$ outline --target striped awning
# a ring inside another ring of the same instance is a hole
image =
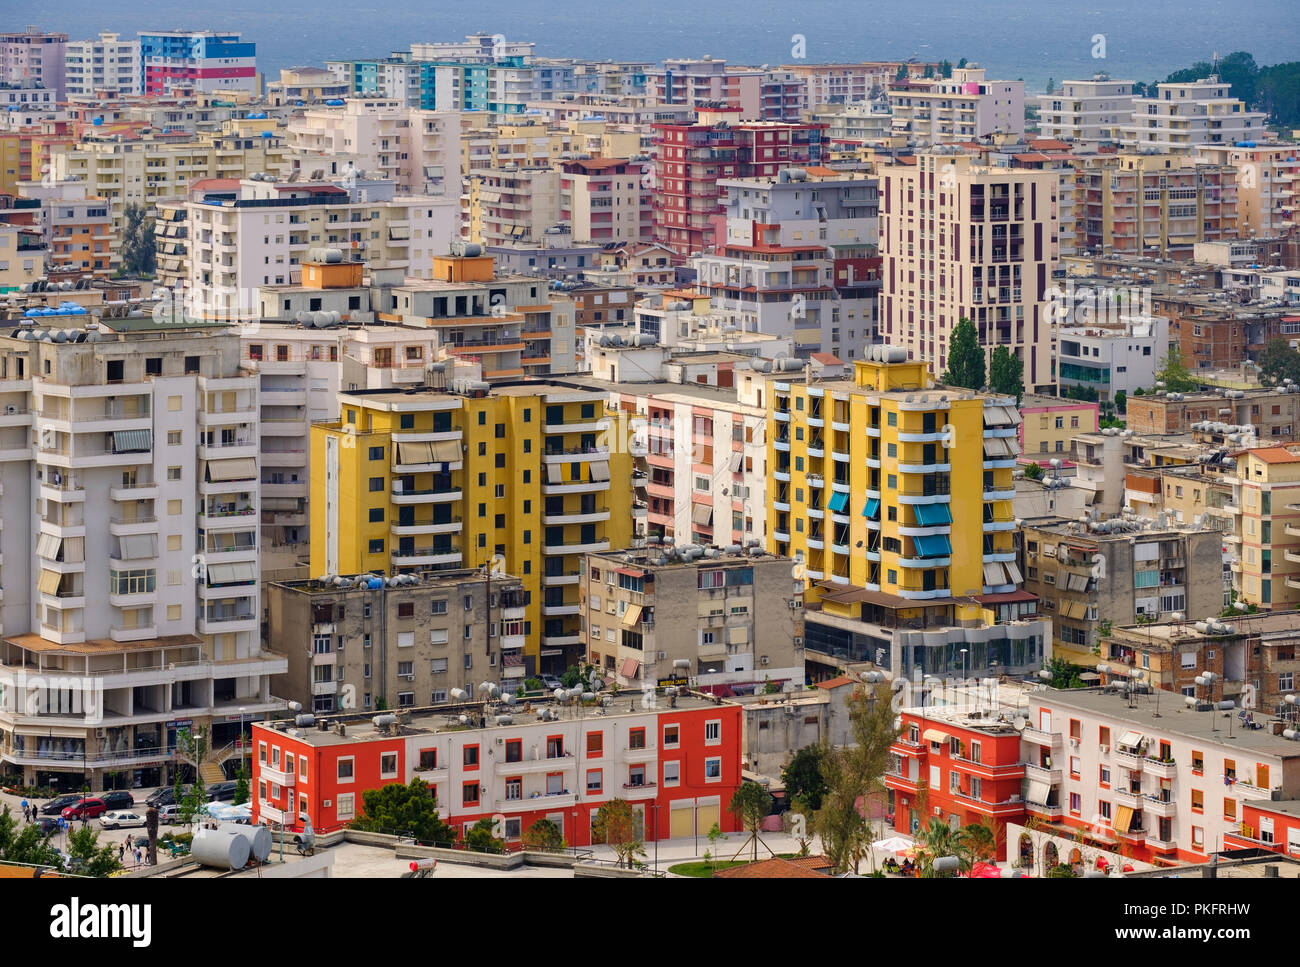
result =
[[[215,481],[219,482],[250,479],[255,479],[257,475],[257,468],[255,459],[251,457],[208,461],[207,470],[209,481]]]
[[[622,624],[629,627],[633,626],[640,620],[642,609],[642,605],[630,605],[622,618]]]
[[[563,483],[561,470],[562,465],[558,464],[546,464],[547,476],[547,483],[558,484]]]
[[[693,506],[692,517],[694,523],[702,525],[707,525],[711,523],[713,518],[713,509],[710,505],[702,504],[697,504]]]
[[[864,507],[863,516],[872,519],[878,518],[880,506],[880,498],[868,498]]]
[[[414,443],[396,443],[396,465],[419,465],[435,463],[433,444],[426,442],[418,442]]]
[[[460,461],[462,453],[460,445],[454,441],[442,441],[431,444],[435,463],[452,463]]]
[[[953,523],[950,509],[947,504],[915,504],[914,510],[919,525],[927,527],[947,525]]]
[[[991,562],[983,564],[983,572],[986,585],[993,586],[999,586],[1008,583],[1005,577],[1005,573],[1002,563]]]
[[[152,435],[151,430],[145,429],[114,431],[112,435],[112,448],[114,453],[141,452],[146,452],[152,449]]]
[[[597,461],[590,464],[590,472],[592,482],[602,482],[610,480],[610,471],[608,461]]]
[[[835,513],[842,513],[847,509],[849,498],[849,493],[835,490],[832,494],[828,504],[829,509]]]
[[[951,544],[947,535],[940,534],[929,536],[919,536],[912,538],[919,556],[926,558],[938,558],[951,556],[952,552]]]
[[[43,569],[38,580],[38,589],[41,593],[53,595],[58,593],[61,577],[61,573],[51,570]]]
[[[156,540],[156,535],[147,534],[120,536],[118,555],[121,560],[137,560],[157,557]]]
[[[257,578],[257,565],[251,562],[230,564],[210,565],[207,570],[207,582],[208,586],[255,582]]]
[[[621,677],[629,679],[636,678],[641,664],[634,658],[626,658],[623,663],[620,670]]]

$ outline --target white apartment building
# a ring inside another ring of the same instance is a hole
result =
[[[71,96],[91,96],[103,90],[124,96],[135,96],[141,93],[142,70],[141,65],[141,46],[139,40],[123,40],[118,33],[101,32],[97,39],[67,42],[65,57],[66,95]]]
[[[1156,97],[1134,97],[1131,119],[1121,127],[1120,144],[1127,148],[1190,151],[1200,144],[1231,144],[1265,137],[1267,115],[1261,112],[1250,112],[1243,101],[1231,96],[1231,85],[1212,76],[1195,82],[1158,84]]]
[[[34,782],[85,771],[92,788],[165,783],[179,727],[211,726],[214,749],[234,741],[240,718],[281,707],[270,691],[271,676],[286,671],[286,660],[261,650],[259,592],[258,396],[256,378],[238,373],[238,337],[204,330],[167,328],[144,317],[44,330],[24,324],[15,335],[0,336],[0,385],[4,409],[0,455],[0,586],[4,586],[0,648],[6,695],[0,714],[0,756]]]
[[[1062,82],[1059,89],[1051,94],[1038,95],[1040,137],[1075,141],[1091,144],[1119,142],[1121,126],[1129,124],[1133,118],[1134,82],[1130,80],[1113,80],[1104,74],[1097,74],[1090,80],[1067,80]]]
[[[825,137],[833,146],[840,143],[873,144],[887,142],[893,132],[893,114],[875,102],[833,105],[812,115],[812,120],[817,123],[824,123],[828,125]]]
[[[1122,317],[1115,325],[1088,324],[1059,326],[1056,331],[1058,378],[1062,389],[1072,386],[1096,389],[1100,400],[1112,402],[1119,391],[1130,397],[1137,388],[1149,389],[1155,385],[1157,371],[1163,363],[1169,348],[1169,319],[1159,316]]]
[[[1300,795],[1300,746],[1267,728],[1247,729],[1235,711],[1209,710],[1221,695],[1210,687],[1193,687],[1201,704],[1192,707],[1185,696],[1165,691],[1139,694],[1131,699],[1102,689],[1044,690],[1029,693],[1022,738],[1027,782],[1026,806],[1031,815],[1071,827],[1099,827],[1103,838],[1128,847],[1127,854],[1143,861],[1157,858],[1187,862],[1203,861],[1223,847],[1223,834],[1239,831],[1243,803],[1274,798],[1293,799]]]
[[[954,69],[950,78],[913,78],[890,85],[887,96],[894,118],[893,133],[906,135],[917,144],[936,144],[953,141],[971,140],[995,133],[1024,134],[1024,81],[986,80],[984,69],[973,65]]]
[[[997,345],[1005,346],[1021,358],[1027,391],[1054,386],[1053,336],[1047,290],[1057,259],[1056,197],[1059,172],[979,166],[967,154],[920,152],[915,163],[880,166],[880,252],[883,258],[879,329],[886,343],[907,347],[909,358],[927,361],[937,378],[946,370],[948,341],[962,317],[973,321],[981,344],[990,356]]]
[[[394,195],[392,181],[357,181],[346,186],[325,181],[289,182],[247,179],[236,182],[225,180],[196,185],[186,206],[187,218],[190,298],[196,311],[238,318],[258,311],[257,287],[292,284],[300,274],[300,264],[314,248],[337,247],[364,258],[373,270],[394,269],[418,279],[431,277],[433,256],[445,254],[458,232],[456,204],[440,197]]]
[[[461,191],[460,152],[460,113],[453,111],[431,111],[407,106],[397,98],[348,98],[342,106],[313,106],[289,122],[289,150],[298,175],[307,179],[316,168],[322,170],[322,178],[344,175],[349,165],[367,177],[390,179],[401,193],[458,200]]]

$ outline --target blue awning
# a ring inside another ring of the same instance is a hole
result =
[[[868,498],[864,507],[863,516],[872,519],[878,519],[879,514],[880,502],[880,498]]]
[[[837,513],[841,513],[847,509],[849,497],[848,493],[836,491],[832,493],[828,506],[831,511]]]
[[[929,558],[947,557],[951,556],[952,550],[948,535],[935,535],[933,536],[919,536],[913,538],[917,553],[920,557]]]
[[[953,523],[949,506],[945,504],[918,504],[913,506],[919,526],[939,526]]]

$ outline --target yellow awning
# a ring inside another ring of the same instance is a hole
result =
[[[397,443],[397,465],[421,465],[435,462],[432,444],[427,442],[418,442],[414,443]]]
[[[1119,833],[1124,833],[1128,831],[1131,824],[1134,812],[1133,808],[1128,806],[1118,806],[1116,812],[1114,819],[1114,829]]]
[[[38,583],[38,588],[41,593],[53,595],[58,593],[61,578],[61,574],[55,571],[46,569],[42,569]]]
[[[937,729],[928,729],[923,732],[923,737],[926,741],[936,743],[946,743],[949,739],[949,735]]]
[[[642,610],[642,605],[629,605],[622,619],[622,624],[629,627],[634,625],[639,621]]]

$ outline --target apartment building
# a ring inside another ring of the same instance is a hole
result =
[[[906,67],[910,73],[915,70],[919,73],[927,66],[902,62],[864,62],[858,63],[808,64],[781,65],[780,70],[803,79],[806,89],[805,102],[811,111],[823,106],[844,104],[848,105],[883,98],[887,85],[896,79],[899,69]]]
[[[1172,434],[1192,432],[1208,443],[1225,443],[1227,438],[1217,424],[1234,427],[1229,432],[1237,432],[1240,426],[1249,426],[1262,442],[1292,442],[1300,422],[1300,395],[1287,392],[1283,388],[1235,390],[1130,396],[1126,415],[1128,428],[1142,434]]]
[[[1293,447],[1264,446],[1235,452],[1236,474],[1232,481],[1232,500],[1224,509],[1233,520],[1232,532],[1223,538],[1232,554],[1233,586],[1240,600],[1266,610],[1293,610],[1300,606],[1300,453]]]
[[[174,86],[203,91],[244,91],[259,93],[260,81],[256,69],[256,43],[242,41],[240,32],[207,30],[181,31],[149,31],[140,33],[141,91],[147,95],[164,95]]]
[[[918,706],[901,708],[900,734],[891,747],[884,782],[896,832],[916,837],[935,819],[956,828],[978,823],[993,829],[997,861],[1007,860],[1007,823],[1019,823],[1025,816],[1024,785],[1026,766],[1021,757],[1021,737],[1011,723],[1000,721],[964,701],[955,706]]]
[[[4,386],[2,510],[4,667],[17,693],[3,712],[3,757],[35,784],[85,774],[92,787],[166,784],[179,727],[209,727],[214,750],[235,740],[241,718],[283,707],[270,689],[271,676],[285,672],[286,658],[262,649],[259,636],[257,436],[259,426],[256,381],[238,373],[238,337],[210,330],[162,326],[146,318],[61,330],[54,336],[30,323],[0,340],[0,386]]]
[[[596,157],[591,159],[561,162],[559,188],[560,221],[569,224],[573,240],[580,244],[636,243],[650,240],[652,233],[652,213],[649,190],[644,185],[645,174],[649,169],[649,163],[608,157]]]
[[[948,142],[972,140],[996,133],[1024,134],[1024,81],[988,80],[982,67],[971,65],[954,69],[951,77],[910,77],[890,84],[886,94],[893,117],[893,132],[906,134],[910,141],[922,145],[934,145]]]
[[[1060,324],[1056,331],[1058,379],[1063,391],[1075,386],[1096,391],[1099,400],[1114,401],[1120,392],[1132,398],[1137,390],[1149,391],[1157,383],[1156,374],[1167,358],[1169,347],[1169,322],[1164,317],[1149,315],[1121,316],[1116,325],[1092,324]]]
[[[142,93],[141,45],[139,40],[123,40],[118,33],[101,32],[96,39],[69,42],[66,46],[65,65],[65,94],[70,97],[85,96],[90,97],[102,92],[120,96],[134,96]]]
[[[1018,428],[1018,443],[1024,460],[1043,461],[1054,458],[1068,463],[1072,440],[1079,432],[1095,432],[1098,428],[1098,403],[1029,394],[1022,398],[1019,408],[1022,420]]]
[[[1114,144],[1121,140],[1121,128],[1132,121],[1134,108],[1134,82],[1130,80],[1114,80],[1104,73],[1095,75],[1091,80],[1064,80],[1055,93],[1038,95],[1039,117],[1039,132],[1042,137],[1074,141],[1091,145]]]
[[[948,339],[963,317],[974,322],[981,346],[991,355],[997,345],[1006,347],[1022,360],[1025,387],[1034,392],[1055,386],[1054,344],[1047,288],[1057,260],[1056,196],[1059,177],[1056,172],[980,166],[961,153],[921,152],[914,163],[880,165],[880,253],[883,258],[879,329],[884,340],[907,349],[910,358],[926,362],[937,377],[947,368]]]
[[[71,198],[61,197],[43,201],[45,234],[48,247],[47,267],[58,271],[73,270],[85,277],[108,279],[112,271],[112,243],[114,239],[107,200],[99,197],[86,197],[84,187]]]
[[[346,174],[348,166],[367,177],[392,180],[399,193],[457,200],[461,192],[461,174],[459,163],[460,115],[453,111],[436,111],[407,106],[396,99],[372,98],[346,98],[340,107],[327,105],[308,108],[288,122],[288,149],[296,172],[303,178],[320,168],[324,178]]]
[[[724,103],[737,111],[741,120],[758,120],[762,118],[762,72],[754,69],[728,69],[725,60],[708,57],[700,59],[665,59],[662,69],[648,71],[646,75],[646,92],[661,104],[680,104],[695,108]]]
[[[700,106],[694,124],[654,124],[653,219],[655,240],[682,257],[712,251],[723,241],[718,216],[723,214],[721,179],[777,177],[779,169],[821,164],[824,124],[743,121],[740,111],[727,107]]]
[[[1225,846],[1225,837],[1239,832],[1245,805],[1273,799],[1294,799],[1300,789],[1300,747],[1269,729],[1249,729],[1213,709],[1209,701],[1183,706],[1167,699],[1159,710],[1152,692],[1128,697],[1109,689],[1045,690],[1030,694],[1022,737],[1027,760],[1027,811],[1048,831],[1083,837],[1083,841],[1143,862],[1203,862]]]
[[[350,91],[348,86],[328,70],[309,66],[280,69],[280,79],[267,84],[266,98],[269,104],[275,107],[303,104],[319,104],[326,101],[345,98]]]
[[[793,577],[792,561],[755,551],[747,554],[695,546],[662,549],[650,548],[630,554],[589,554],[579,586],[580,624],[588,638],[586,660],[602,670],[605,677],[623,687],[637,687],[639,682],[689,678],[698,688],[722,695],[754,694],[768,683],[804,682],[802,584]]]
[[[622,708],[610,694],[591,705],[546,704],[526,710],[504,703],[476,703],[397,711],[396,715],[313,720],[313,727],[253,725],[258,756],[253,775],[253,820],[295,823],[306,813],[316,831],[334,830],[363,815],[362,794],[388,784],[424,780],[436,795],[440,818],[464,834],[479,820],[503,816],[506,842],[517,847],[525,831],[540,818],[553,821],[571,846],[592,845],[592,824],[601,805],[615,798],[630,801],[646,841],[706,835],[715,823],[725,832],[738,832],[739,820],[727,807],[741,781],[741,706],[705,696],[659,693],[653,707]],[[458,724],[447,715],[468,717],[469,728]]]
[[[244,179],[254,174],[269,173],[276,176],[288,171],[289,163],[281,137],[268,137],[208,134],[192,140],[152,134],[137,140],[109,141],[83,141],[73,145],[56,145],[51,149],[51,170],[55,180],[82,180],[91,194],[108,199],[115,233],[121,231],[126,204],[136,204],[153,211],[160,200],[186,196],[193,181],[205,179]]]
[[[44,277],[46,260],[49,252],[48,246],[39,230],[18,225],[0,222],[0,292],[16,291]]]
[[[326,536],[311,543],[311,574],[331,574],[478,567],[500,558],[506,571],[519,576],[528,595],[526,673],[561,672],[587,652],[578,623],[578,588],[583,554],[630,546],[632,529],[631,460],[626,450],[609,444],[617,435],[617,416],[606,408],[607,395],[543,380],[499,385],[454,381],[449,389],[341,392],[342,420],[312,426],[310,512],[312,533]],[[340,518],[358,522],[354,530],[341,530]]]
[[[452,688],[474,695],[484,677],[499,680],[506,688],[521,689],[524,675],[523,648],[524,593],[521,582],[506,574],[459,570],[426,572],[387,580],[371,574],[273,583],[267,587],[270,647],[290,658],[287,675],[275,681],[277,692],[317,714],[448,703]]]
[[[812,120],[827,124],[826,139],[833,148],[842,148],[888,143],[892,136],[892,114],[877,102],[836,104],[812,113]]]
[[[1190,155],[1173,153],[1168,148],[1152,153],[1132,153],[1080,156],[1076,208],[1076,249],[1183,260],[1191,258],[1196,242],[1234,240],[1239,230],[1237,184],[1237,171],[1233,166],[1205,164]]]
[[[698,292],[710,297],[713,308],[740,330],[793,338],[795,350],[801,357],[822,351],[852,359],[861,357],[875,338],[881,261],[877,255],[878,201],[876,181],[862,175],[843,174],[819,167],[808,170],[783,170],[776,178],[720,180],[727,234],[714,251],[696,259]]]
[[[1021,528],[1024,552],[1025,589],[1038,597],[1041,611],[1054,615],[1053,654],[1085,666],[1096,663],[1093,658],[1107,629],[1178,613],[1194,620],[1220,613],[1224,602],[1221,534],[1215,529],[1124,519],[1100,520],[1085,524],[1056,517],[1025,520]]]
[[[1240,235],[1272,236],[1286,233],[1297,225],[1296,214],[1300,207],[1300,151],[1295,144],[1252,144],[1248,142],[1240,145],[1201,144],[1195,147],[1195,156],[1209,164],[1236,168],[1237,175],[1238,220]]]
[[[1158,84],[1156,96],[1134,97],[1130,121],[1120,126],[1120,143],[1124,148],[1190,152],[1202,144],[1230,144],[1262,138],[1266,131],[1267,114],[1248,111],[1244,101],[1231,96],[1231,85],[1214,76],[1195,81]]]
[[[928,674],[945,674],[966,666],[973,675],[1030,673],[1050,653],[1051,623],[1037,615],[1037,598],[1023,590],[1012,539],[1017,412],[1012,401],[932,385],[924,363],[905,360],[905,349],[874,347],[868,360],[855,362],[853,378],[807,381],[774,373],[769,389],[767,550],[803,561],[806,580],[806,638],[810,661],[868,663],[897,676],[920,666]],[[979,448],[961,444],[969,439],[983,440]]]
[[[27,87],[43,88],[51,92],[53,101],[62,101],[67,93],[65,86],[65,60],[68,43],[68,34],[58,32],[44,32],[30,25],[24,32],[0,32],[0,83],[18,88]]]
[[[434,257],[446,252],[456,234],[456,208],[444,199],[422,196],[397,196],[392,182],[361,180],[343,185],[327,181],[283,182],[250,178],[237,181],[223,179],[195,184],[186,205],[190,287],[200,311],[235,319],[255,311],[257,286],[292,284],[310,250],[334,246],[367,260],[374,270],[395,269],[415,277],[430,277]]]
[[[467,239],[487,247],[540,241],[550,235],[560,236],[560,242],[570,243],[573,237],[567,226],[561,224],[561,171],[549,165],[530,168],[506,168],[482,170],[471,176],[469,185]]]

